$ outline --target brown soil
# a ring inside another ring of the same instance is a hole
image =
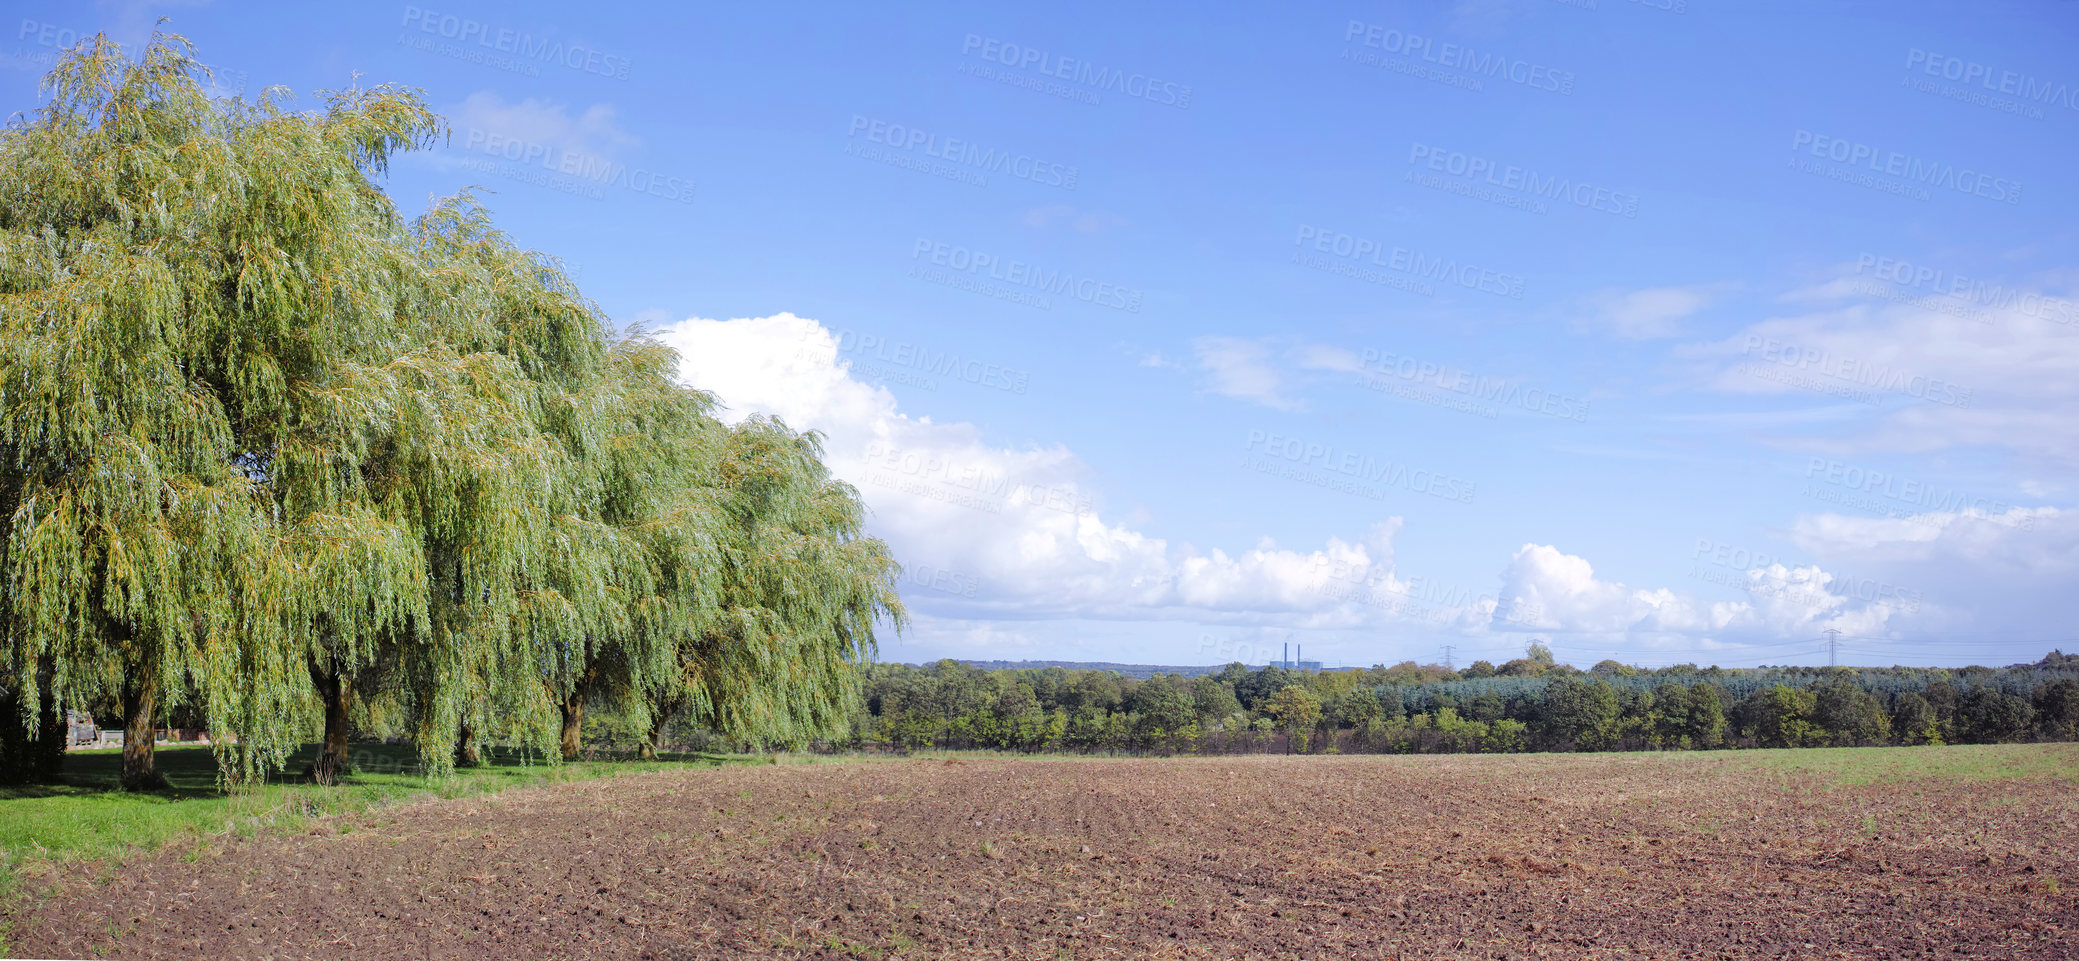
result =
[[[126,866],[115,880],[70,882],[17,917],[12,949],[36,957],[584,958],[1237,957],[1362,958],[2070,958],[2079,957],[2079,807],[2070,781],[1921,781],[1837,788],[1703,757],[1605,756],[894,761],[657,773],[583,782],[486,799],[423,803],[321,824],[309,833],[175,852]]]

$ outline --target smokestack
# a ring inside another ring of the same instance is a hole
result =
[[[1298,646],[1298,658],[1303,660],[1303,645]],[[1294,668],[1299,668],[1300,664],[1295,660]]]
[[[1291,659],[1290,643],[1288,640],[1283,647],[1283,653],[1284,663],[1280,666],[1291,667]]]

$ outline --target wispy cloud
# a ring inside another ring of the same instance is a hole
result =
[[[1583,325],[1628,340],[1656,339],[1674,336],[1682,332],[1680,323],[1712,305],[1725,291],[1724,285],[1707,284],[1703,285],[1657,287],[1634,290],[1611,289],[1598,292],[1589,298]]]
[[[1208,335],[1193,340],[1197,368],[1209,375],[1209,389],[1216,394],[1260,404],[1279,410],[1298,410],[1304,405],[1286,394],[1282,376],[1274,366],[1271,346],[1267,341]]]
[[[1128,226],[1130,222],[1125,218],[1107,211],[1083,210],[1064,203],[1056,203],[1028,209],[1024,216],[1024,223],[1029,226],[1044,229],[1060,225],[1068,227],[1080,233],[1093,235]]]

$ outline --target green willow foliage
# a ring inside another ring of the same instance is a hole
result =
[[[0,132],[0,607],[0,694],[31,731],[51,707],[120,706],[130,732],[125,782],[150,784],[150,728],[176,704],[205,716],[228,781],[244,782],[282,765],[293,748],[322,732],[321,780],[342,774],[352,705],[379,701],[405,717],[431,771],[484,737],[569,752],[587,700],[608,698],[658,725],[683,708],[741,736],[788,741],[841,727],[856,665],[871,655],[877,621],[902,623],[893,564],[880,542],[861,536],[857,492],[828,480],[814,439],[767,420],[726,428],[711,417],[712,398],[676,384],[677,355],[641,332],[619,336],[552,261],[516,246],[466,194],[408,223],[374,183],[396,153],[437,141],[445,128],[414,91],[389,86],[324,94],[322,110],[294,110],[276,89],[254,101],[213,99],[186,41],[162,35],[134,62],[103,37],[81,45],[49,74],[45,108]]]
[[[797,744],[844,730],[857,697],[856,664],[874,655],[874,623],[887,616],[899,630],[907,621],[897,590],[898,569],[880,540],[862,537],[863,507],[854,488],[827,475],[817,434],[794,434],[776,420],[753,417],[736,426],[723,440],[717,489],[724,490],[722,535],[729,547],[720,570],[719,613],[684,652],[679,683],[659,688],[654,704],[653,745],[665,719],[683,708],[700,724],[735,740]],[[783,677],[781,685],[757,685],[754,678]]]

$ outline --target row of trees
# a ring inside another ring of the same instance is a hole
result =
[[[216,99],[185,40],[161,35],[134,61],[103,37],[81,44],[45,79],[47,105],[0,132],[0,760],[14,780],[47,773],[59,709],[84,709],[125,719],[124,784],[154,786],[153,727],[176,710],[208,727],[228,781],[240,784],[280,767],[295,747],[322,736],[317,779],[341,776],[354,718],[381,714],[409,732],[432,772],[475,761],[487,739],[557,755],[577,751],[587,704],[610,704],[654,733],[681,714],[731,736],[781,743],[842,731],[877,624],[902,623],[895,566],[881,542],[863,536],[857,491],[827,476],[816,437],[758,417],[727,427],[711,415],[712,398],[676,383],[677,355],[642,332],[617,332],[551,260],[517,247],[465,193],[407,222],[374,182],[398,153],[438,141],[445,128],[414,91],[389,86],[325,93],[322,109],[297,109],[275,88],[253,101]]]
[[[1332,673],[1234,665],[1192,679],[1170,674],[1136,681],[1115,672],[1059,668],[984,670],[950,660],[923,667],[877,663],[868,669],[864,700],[845,737],[829,743],[836,749],[996,748],[1008,750],[1222,752],[1261,750],[1403,752],[1642,750],[2010,742],[2024,740],[2079,740],[2079,659],[2055,653],[2038,665],[1960,670],[1805,668],[1735,670],[1686,666],[1644,671],[1607,662],[1584,673],[1533,649],[1534,676],[1413,664]]]

